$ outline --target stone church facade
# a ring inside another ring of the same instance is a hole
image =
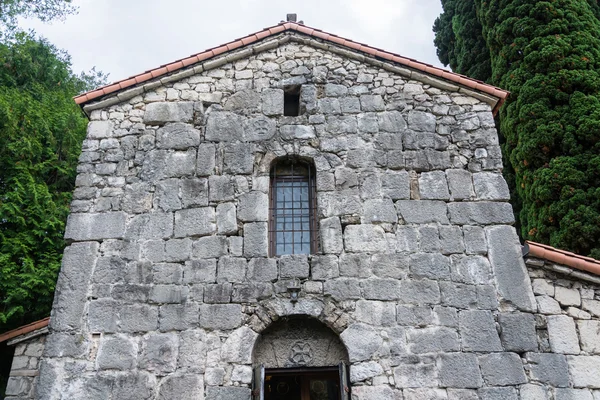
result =
[[[289,22],[213,50],[206,56],[165,66],[164,71],[78,98],[90,118],[66,233],[67,242],[37,386],[38,399],[205,399],[209,400],[340,399],[372,400],[463,399],[600,399],[600,335],[599,284],[569,286],[580,296],[570,307],[588,315],[585,329],[559,307],[551,317],[539,304],[547,305],[552,280],[535,272],[533,289],[516,234],[493,116],[507,92],[417,63]]]

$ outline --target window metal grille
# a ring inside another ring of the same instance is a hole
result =
[[[317,252],[316,203],[316,182],[312,165],[305,161],[294,159],[277,162],[271,170],[270,207],[270,215],[269,238],[271,255],[298,254],[308,254]]]

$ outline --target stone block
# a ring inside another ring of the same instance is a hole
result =
[[[160,374],[172,372],[176,369],[179,346],[179,341],[178,336],[174,333],[151,333],[142,340],[142,350],[139,362],[139,367]]]
[[[81,214],[73,213],[68,216],[65,234],[65,239],[75,241],[103,240],[104,239],[122,239],[125,235],[127,215],[122,212],[109,212],[105,213],[91,213]]]
[[[593,394],[590,390],[584,389],[565,389],[559,388],[555,390],[555,400],[594,400]]]
[[[401,282],[395,279],[369,279],[361,281],[361,286],[363,290],[363,295],[365,299],[374,300],[397,300],[401,295]]]
[[[547,390],[546,387],[533,384],[527,384],[521,386],[520,391],[520,395],[522,400],[531,400],[546,399],[551,397]]]
[[[221,349],[221,359],[225,362],[247,364],[252,364],[252,353],[255,342],[259,335],[250,328],[243,326],[230,333],[223,345]]]
[[[260,94],[253,90],[242,90],[235,93],[227,99],[223,108],[228,111],[237,111],[247,113],[257,111],[260,104]]]
[[[600,354],[600,321],[592,320],[578,320],[577,322],[580,338],[581,347],[583,351],[589,354]]]
[[[127,372],[127,373],[116,375],[113,379],[109,379],[102,377],[94,382],[93,387],[93,391],[99,394],[97,399],[106,399],[104,390],[106,386],[112,387],[112,398],[125,400],[150,399],[154,397],[157,384],[156,379],[153,375],[143,372]]]
[[[514,223],[514,215],[510,203],[483,202],[471,202],[449,203],[448,210],[451,222],[458,225],[483,225],[506,224],[510,224]]]
[[[440,304],[440,291],[438,283],[435,281],[424,279],[422,280],[407,280],[401,281],[401,289],[399,295],[400,300],[402,303],[418,305],[433,304]]]
[[[253,223],[248,223],[244,224],[244,242],[243,253],[245,257],[264,257],[268,256],[268,224],[265,222],[257,222]]]
[[[215,156],[216,152],[214,144],[208,143],[203,143],[198,146],[197,156],[196,171],[197,176],[209,176],[214,173],[215,163]]]
[[[242,140],[248,142],[262,141],[270,139],[275,135],[276,131],[275,121],[271,119],[264,116],[259,116],[254,118],[244,119],[243,124],[243,132],[244,136]],[[208,133],[208,126],[207,131]]]
[[[383,98],[379,95],[361,95],[360,98],[361,107],[362,111],[370,112],[377,111],[381,111],[385,110],[385,104]]]
[[[174,221],[172,213],[154,212],[156,213],[143,214],[134,216],[129,222],[125,235],[125,239],[129,240],[160,239],[170,238],[173,233],[173,229]]]
[[[443,305],[459,308],[467,309],[470,308],[475,308],[478,304],[477,291],[475,286],[452,282],[443,281],[439,282],[441,293],[441,301]]]
[[[113,136],[113,131],[114,123],[109,120],[107,121],[89,121],[87,128],[87,139],[101,139],[108,138]]]
[[[514,353],[497,353],[484,355],[479,357],[479,361],[484,380],[489,386],[509,386],[527,383],[527,378],[523,369],[523,365],[518,354]]]
[[[447,169],[446,172],[447,179],[451,197],[454,200],[459,200],[472,199],[475,195],[472,177],[471,173],[469,171],[461,169]]]
[[[211,304],[223,304],[230,303],[232,298],[233,287],[232,283],[228,283],[211,284],[205,285],[203,299],[204,303]]]
[[[354,383],[364,381],[380,375],[384,372],[382,367],[379,363],[372,361],[356,364],[351,366],[350,371],[350,382]]]
[[[429,328],[415,329],[407,329],[407,341],[410,352],[418,354],[427,353],[454,352],[460,350],[460,343],[458,335],[455,330],[447,327],[427,327]]]
[[[157,130],[156,134],[157,136],[156,144],[158,148],[184,150],[188,148],[198,146],[200,143],[200,131],[196,129],[191,125],[182,123],[172,123],[174,124],[169,124]]]
[[[206,179],[181,179],[179,182],[181,187],[172,189],[175,191],[174,195],[177,195],[180,190],[181,193],[181,201],[184,208],[195,206],[208,206],[208,183]]]
[[[110,336],[104,338],[101,342],[96,360],[98,368],[102,370],[111,369],[123,370],[127,371],[135,368],[137,364],[137,345],[135,342],[128,338],[120,336]]]
[[[433,171],[429,172],[422,172],[418,180],[419,184],[419,191],[421,199],[428,200],[448,200],[450,196],[448,189],[448,183],[446,179],[446,174],[442,171]]]
[[[184,269],[184,277],[183,282],[184,284],[205,283],[211,283],[216,282],[216,276],[217,262],[213,259],[208,259],[206,260],[198,260],[186,261]]]
[[[436,118],[433,114],[421,111],[411,110],[408,114],[408,127],[413,130],[418,131],[431,132],[435,132],[436,128]]]
[[[213,175],[209,177],[209,200],[217,202],[233,200],[234,196],[234,184],[232,178],[229,176],[225,176]]]
[[[395,386],[398,388],[411,388],[434,387],[438,386],[438,382],[435,365],[432,360],[423,359],[423,363],[417,356],[415,358],[401,364],[393,369]]]
[[[217,233],[225,235],[236,234],[238,230],[237,219],[236,206],[232,203],[222,203],[217,205],[216,211]]]
[[[186,303],[184,304],[167,304],[160,306],[159,321],[159,329],[164,332],[174,330],[182,331],[188,329],[197,327],[198,321],[198,305],[194,303]]]
[[[441,243],[439,235],[439,231],[437,226],[422,226],[418,228],[419,232],[419,248],[421,252],[440,253],[441,251]]]
[[[119,316],[120,316],[120,332],[146,332],[158,330],[158,309],[157,307],[144,304],[133,304],[131,305],[126,305],[122,306]]]
[[[438,362],[439,374],[439,379],[441,387],[464,388],[478,388],[482,386],[483,382],[476,356],[472,354],[456,353],[448,353],[441,356]]]
[[[207,237],[202,237],[197,240],[193,242],[193,250],[191,254],[193,258],[207,259],[212,258],[218,258],[228,254],[228,239],[224,236],[205,236]]]
[[[397,323],[400,325],[418,327],[423,327],[434,324],[434,315],[430,306],[410,306],[398,305],[396,309],[396,313]]]
[[[90,302],[88,313],[88,325],[90,331],[96,333],[100,332],[109,333],[117,331],[118,316],[118,312],[120,309],[119,304],[115,301],[111,299],[98,299]],[[58,311],[54,311],[55,315]]]
[[[386,111],[377,114],[379,127],[380,132],[385,132],[398,133],[403,131],[407,128],[407,124],[402,115],[399,111]]]
[[[218,262],[217,271],[217,282],[243,282],[245,279],[247,266],[246,259],[242,258],[232,257],[225,256],[220,258]]]
[[[62,264],[56,288],[57,289],[52,316],[51,328],[56,331],[64,331],[77,330],[81,329],[83,314],[87,297],[87,292],[94,266],[98,257],[99,244],[95,242],[87,242],[85,243],[75,243],[65,248],[64,254],[62,260]]]
[[[481,227],[477,226],[463,226],[463,233],[465,245],[465,249],[467,254],[487,254],[487,246],[485,234],[485,230]]]
[[[157,400],[194,400],[204,398],[204,382],[202,376],[198,374],[173,374],[165,378],[160,385]]]
[[[338,257],[334,255],[324,255],[322,256],[313,256],[311,260],[311,276],[313,280],[327,280],[339,277],[340,274],[338,261]]]
[[[173,178],[157,182],[154,197],[154,207],[162,210],[168,212],[180,209],[182,208],[181,200],[179,197],[179,190],[180,180]],[[126,211],[131,212],[131,208],[132,204],[128,203],[126,207],[125,203],[122,208]],[[141,208],[140,212],[148,211]],[[126,195],[126,199],[130,199],[131,198]],[[206,202],[207,204],[207,197]]]
[[[362,113],[357,115],[358,129],[360,133],[378,133],[378,126],[377,115],[374,113]]]
[[[353,278],[340,278],[336,279],[329,279],[324,282],[324,294],[332,297],[336,300],[342,300],[357,299],[362,297],[360,283],[359,279]]]
[[[338,217],[331,217],[331,218],[320,219],[320,231],[322,252],[325,254],[338,254],[342,252],[343,248],[342,226]]]
[[[349,360],[352,363],[361,361],[370,360],[372,357],[379,349],[383,343],[383,340],[374,328],[362,323],[353,323],[340,334],[340,338],[343,342],[348,350]]]
[[[254,164],[254,147],[252,144],[244,143],[230,143],[224,148],[223,155],[223,171],[227,174],[235,175],[242,174],[250,174],[253,172]]]
[[[376,326],[391,326],[396,324],[396,315],[395,304],[390,302],[372,301],[360,300],[356,302],[355,318],[357,321]]]
[[[575,323],[571,317],[564,315],[551,315],[546,317],[547,323],[550,346],[552,352],[564,354],[579,354],[581,350],[579,344],[579,340],[576,329]]]
[[[298,255],[282,255],[279,260],[279,274],[281,279],[288,278],[308,278],[310,270],[308,260],[306,255],[296,254]]]
[[[479,397],[476,391],[471,389],[459,389],[447,388],[447,400],[479,400]]]
[[[441,279],[450,279],[450,259],[440,254],[432,253],[418,253],[410,256],[410,272],[412,277],[423,278],[427,278],[436,280]]]
[[[278,278],[278,271],[277,262],[275,259],[267,258],[253,258],[249,261],[246,275],[246,279],[251,281],[268,282],[275,282]]]
[[[182,279],[183,273],[182,268],[180,264],[170,263],[158,263],[152,265],[153,283],[164,284],[182,284]]]
[[[555,286],[555,292],[554,297],[561,305],[566,306],[574,306],[579,307],[581,304],[581,297],[578,289],[572,289],[560,286]]]
[[[199,316],[199,323],[201,328],[212,330],[228,330],[238,328],[242,323],[242,310],[240,305],[236,304],[205,304],[200,305]]]
[[[306,125],[285,125],[280,127],[280,134],[282,138],[286,140],[305,139],[311,139],[316,137],[315,131],[314,127]]]
[[[394,204],[391,199],[367,199],[364,203],[363,209],[364,207],[363,222],[366,223],[397,223],[398,218]]]
[[[324,114],[341,114],[341,108],[339,100],[335,98],[325,98],[317,100],[319,113]]]
[[[360,113],[361,111],[360,102],[358,98],[354,97],[341,97],[340,100],[341,110],[342,114],[347,114]]]
[[[511,387],[486,387],[478,389],[478,392],[480,400],[518,400],[518,397],[516,389]]]
[[[349,277],[354,277],[367,278],[372,275],[371,270],[371,257],[367,254],[357,254],[345,253],[340,256],[339,263],[339,270],[340,276]]]
[[[212,207],[202,207],[200,208],[186,209],[175,212],[175,218],[174,233],[175,237],[181,237],[204,236],[216,233],[216,222],[215,209]]]
[[[499,294],[506,301],[511,303],[518,308],[525,311],[536,311],[536,306],[529,277],[522,256],[520,243],[514,228],[507,226],[486,227],[486,235],[489,252],[489,257],[494,273]]]
[[[346,227],[344,234],[344,246],[346,251],[351,252],[384,252],[387,248],[387,243],[384,231],[381,227],[374,225],[350,225]]]
[[[441,201],[421,200],[401,200],[396,202],[396,206],[398,214],[408,224],[422,224],[433,223],[448,224],[449,222],[447,215],[447,207],[446,203]]]
[[[251,389],[247,387],[221,386],[208,386],[206,389],[206,393],[205,400],[251,400]]]
[[[271,116],[278,116],[283,115],[284,111],[284,91],[281,89],[264,89],[261,93],[262,111],[264,115]]]
[[[79,333],[74,334],[70,333],[53,332],[52,334],[48,335],[45,343],[34,343],[29,345],[28,348],[32,346],[44,346],[39,350],[43,352],[44,357],[68,357],[76,359],[85,359],[90,351],[91,345],[91,341],[86,337]],[[20,369],[30,369],[30,362],[35,360],[35,358],[30,358],[27,351],[23,355],[19,356],[19,347],[16,347],[11,369],[14,371]],[[118,310],[112,310],[113,315]],[[36,356],[40,358],[41,354]],[[116,321],[116,316],[113,317]]]
[[[146,105],[146,109],[144,115],[144,123],[150,125],[162,125],[169,122],[191,122],[193,118],[193,102],[155,102]]]
[[[598,371],[600,371],[600,356],[568,356],[567,358],[569,373],[574,388],[587,388],[600,389],[600,381],[598,378]]]
[[[442,254],[450,254],[465,253],[465,246],[463,238],[463,233],[460,227],[452,226],[439,226],[439,233],[441,245],[441,250]]]
[[[201,371],[204,369],[205,365],[207,350],[207,335],[203,330],[195,329],[193,330],[187,330],[179,333],[180,341],[179,339],[178,366],[178,370],[186,369],[190,371]]]
[[[96,266],[91,280],[95,283],[104,283],[109,284],[118,283],[122,283],[125,277],[126,267],[126,261],[120,257],[116,256],[106,256],[97,258]]]
[[[527,351],[537,351],[538,348],[535,324],[535,318],[533,314],[521,313],[502,313],[498,315],[498,320],[500,327],[500,335],[501,341],[505,350],[521,353]]]
[[[396,250],[401,253],[413,253],[417,251],[418,237],[418,231],[415,227],[411,226],[403,226],[401,225],[397,227],[396,234]]]
[[[244,222],[249,222],[268,221],[269,217],[269,198],[267,194],[259,191],[254,191],[240,195],[237,215],[240,220]]]
[[[471,284],[489,284],[492,280],[491,266],[487,258],[480,256],[457,256],[452,257],[451,272],[451,279],[454,281]]]
[[[541,314],[561,314],[562,310],[559,303],[553,298],[549,296],[536,296],[535,298],[538,308],[538,312]]]
[[[357,132],[357,121],[355,117],[351,116],[327,116],[327,120],[325,130],[330,134],[336,135],[337,134],[351,134]]]
[[[371,259],[371,268],[374,275],[380,278],[404,279],[407,275],[409,266],[408,258],[400,256],[396,254],[388,254],[384,253],[382,254],[374,254]]]
[[[359,192],[357,188],[350,188],[352,189],[341,190],[334,192],[321,192],[317,198],[319,214],[326,218],[335,216],[339,216],[351,214],[360,214],[362,211],[362,206],[359,195]]]
[[[173,285],[154,285],[151,289],[149,297],[149,301],[156,303],[181,303],[185,301],[188,295],[189,290],[187,286]]]
[[[479,172],[474,174],[473,175],[473,179],[475,191],[478,200],[506,201],[511,200],[508,186],[501,173],[485,172]]]
[[[503,351],[493,316],[490,311],[481,311],[471,310],[469,311],[461,311],[459,314],[459,325],[463,351],[484,352]]]

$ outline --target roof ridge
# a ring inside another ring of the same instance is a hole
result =
[[[49,324],[50,317],[46,317],[46,318],[27,324],[4,333],[0,335],[0,343],[11,339],[18,336],[32,332],[45,327]]]
[[[583,256],[567,251],[555,248],[551,246],[530,241],[524,241],[529,247],[529,255],[574,268],[586,271],[600,276],[600,261],[590,257]]]
[[[510,93],[507,91],[484,82],[425,63],[358,42],[295,22],[281,22],[281,23],[232,41],[203,51],[158,67],[103,86],[74,97],[76,103],[82,105],[90,101],[156,78],[206,60],[286,31],[294,31],[339,45],[357,51],[411,68],[467,87],[494,96],[500,100],[495,109],[499,108]]]

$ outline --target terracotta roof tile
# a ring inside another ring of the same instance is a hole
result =
[[[541,258],[555,263],[564,265],[598,275],[600,275],[600,261],[592,258],[583,256],[570,252],[562,250],[546,245],[530,241],[526,241],[526,243],[529,247],[529,255],[537,258]]]
[[[509,92],[470,78],[423,63],[389,52],[360,43],[294,22],[286,22],[249,35],[245,37],[185,58],[143,73],[139,74],[75,97],[74,99],[77,104],[83,104],[103,96],[169,73],[196,63],[255,42],[288,30],[295,30],[303,34],[334,43],[353,50],[362,52],[412,68],[451,81],[496,97],[500,100],[494,109],[495,112],[503,103]]]
[[[0,343],[9,340],[18,336],[32,332],[36,330],[44,328],[48,325],[50,317],[48,317],[41,320],[33,322],[10,331],[4,333],[0,335]]]

